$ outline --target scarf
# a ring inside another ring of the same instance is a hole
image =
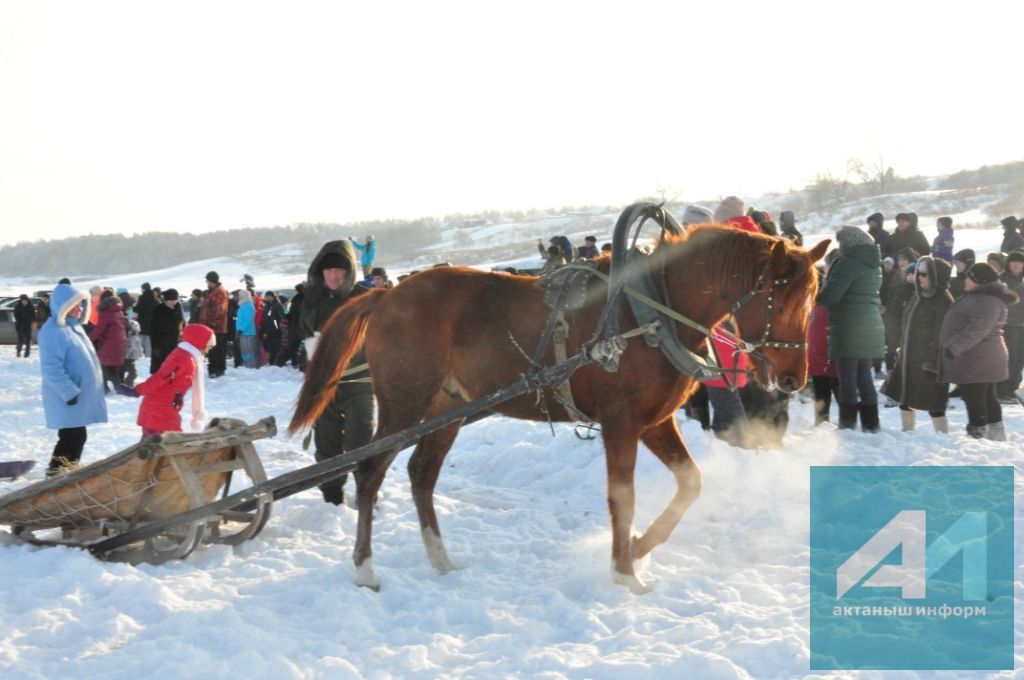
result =
[[[187,341],[182,341],[176,346],[190,354],[194,360],[193,386],[191,404],[192,411],[191,426],[193,430],[201,430],[207,418],[207,414],[204,408],[205,404],[205,385],[204,381],[205,375],[205,358],[200,350]]]

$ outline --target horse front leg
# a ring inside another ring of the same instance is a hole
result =
[[[612,575],[615,583],[628,586],[634,594],[642,594],[651,591],[635,574],[631,535],[635,509],[634,473],[637,453],[638,435],[634,432],[617,432],[615,428],[602,423],[608,479],[607,497],[612,529]]]
[[[443,541],[433,501],[433,495],[444,460],[460,429],[459,423],[422,437],[409,460],[408,469],[414,501],[420,521],[422,538],[429,561],[435,570],[442,574],[458,569],[457,565],[448,554]]]
[[[397,455],[397,451],[390,451],[360,463],[355,475],[357,495],[357,536],[352,558],[356,568],[356,584],[379,593],[380,582],[373,569],[372,560],[372,530],[374,503],[387,471],[391,463]]]
[[[676,478],[677,490],[667,507],[651,524],[640,537],[633,541],[633,553],[636,560],[648,554],[654,547],[667,541],[684,514],[700,493],[701,485],[701,474],[699,469],[682,440],[674,415],[644,432],[642,439],[644,443],[661,462],[665,464]]]

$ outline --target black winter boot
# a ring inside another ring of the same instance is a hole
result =
[[[859,407],[861,421],[862,431],[869,433],[876,433],[880,432],[880,424],[878,408],[878,404],[861,404]]]
[[[839,412],[838,429],[855,429],[857,424],[858,405],[853,405],[840,403],[838,406]]]

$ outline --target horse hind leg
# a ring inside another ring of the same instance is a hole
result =
[[[677,485],[677,490],[667,507],[651,524],[640,537],[633,540],[633,557],[638,559],[648,554],[654,547],[667,541],[687,510],[699,495],[701,487],[701,475],[700,470],[688,451],[682,439],[673,416],[645,432],[641,439],[651,452],[668,467],[675,477]]]
[[[441,534],[433,500],[433,495],[445,457],[449,451],[462,425],[457,423],[421,438],[408,463],[408,471],[411,483],[413,499],[419,516],[422,538],[428,559],[435,570],[443,575],[459,568],[447,553]]]
[[[353,552],[353,559],[356,569],[356,584],[379,592],[380,583],[372,564],[372,540],[373,506],[389,467],[400,450],[394,449],[360,462],[355,475],[357,492],[356,499],[358,513],[356,542]],[[398,432],[422,421],[437,390],[421,389],[417,390],[403,390],[401,404],[384,396],[379,403],[380,422],[374,437],[374,441]],[[436,382],[440,383],[442,376],[438,375]],[[389,394],[386,389],[383,394]]]

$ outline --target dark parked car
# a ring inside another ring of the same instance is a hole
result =
[[[0,302],[0,344],[9,344],[13,345],[17,344],[17,336],[15,328],[14,311],[14,304],[18,302],[18,298],[12,298]],[[31,300],[38,319],[38,308],[42,300],[34,296]],[[37,341],[38,328],[34,327],[32,334],[32,341],[34,345]]]

